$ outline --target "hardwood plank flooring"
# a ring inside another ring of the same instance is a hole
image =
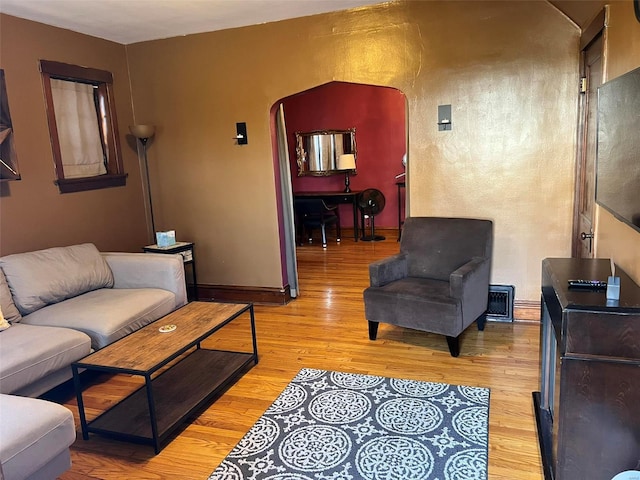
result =
[[[72,469],[61,476],[62,480],[113,479],[190,479],[205,480],[236,443],[248,430],[301,368],[306,367],[486,387],[491,388],[490,411],[489,480],[539,480],[543,478],[530,392],[539,389],[538,356],[539,326],[536,322],[488,323],[483,333],[473,325],[462,336],[460,357],[451,358],[444,337],[380,324],[378,340],[369,342],[361,291],[368,285],[368,263],[398,252],[395,232],[389,231],[384,242],[356,242],[346,234],[338,245],[330,239],[326,251],[318,242],[298,248],[300,296],[286,306],[255,305],[260,362],[182,430],[158,456],[149,445],[137,445],[93,435],[85,442],[81,436],[73,386],[66,384],[55,391],[56,397],[74,412],[79,435],[72,449]],[[104,375],[94,378],[84,396],[88,414],[92,419],[115,400],[140,385],[136,377]],[[246,342],[246,328],[239,322],[210,342]]]

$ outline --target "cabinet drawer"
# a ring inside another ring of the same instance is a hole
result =
[[[640,315],[634,314],[593,312],[577,311],[567,311],[565,330],[565,355],[578,354],[613,357],[632,360],[640,358]]]

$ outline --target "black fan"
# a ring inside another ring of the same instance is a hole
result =
[[[376,189],[371,188],[361,192],[358,198],[358,206],[362,215],[363,236],[361,238],[362,241],[378,241],[385,240],[384,236],[375,235],[375,216],[381,212],[385,205],[385,198],[382,192]],[[366,214],[370,219],[370,235],[364,235],[364,218]]]

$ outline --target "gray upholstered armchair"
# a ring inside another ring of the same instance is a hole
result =
[[[459,353],[459,336],[470,324],[477,320],[479,331],[484,329],[488,301],[493,235],[493,223],[488,220],[454,218],[415,217],[406,219],[401,238],[400,253],[369,265],[370,285],[364,292],[365,314],[369,324],[369,336],[371,340],[376,340],[379,322],[445,335],[452,356],[457,357]]]

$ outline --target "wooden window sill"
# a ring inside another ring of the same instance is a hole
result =
[[[109,174],[93,177],[89,177],[68,179],[60,179],[54,182],[58,187],[61,193],[70,193],[91,190],[114,187],[126,186],[126,180],[128,173],[111,175]]]

